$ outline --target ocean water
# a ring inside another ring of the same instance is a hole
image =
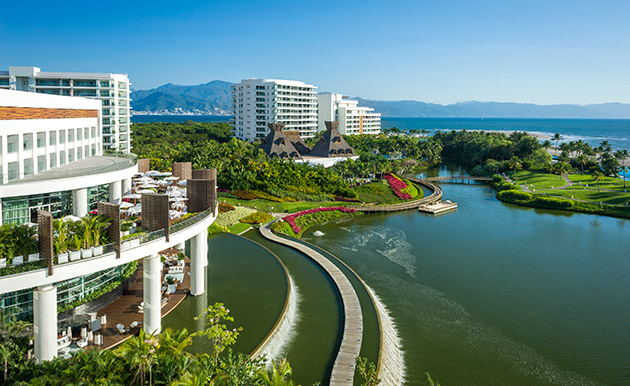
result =
[[[593,146],[598,145],[603,141],[608,141],[614,149],[630,149],[630,120],[612,119],[542,119],[468,118],[391,118],[382,118],[382,128],[398,127],[400,129],[423,129],[433,133],[439,130],[444,131],[467,129],[468,130],[477,130],[524,131],[538,133],[551,137],[555,133],[561,134],[563,138],[561,142],[575,141],[581,139]]]
[[[382,128],[388,128],[397,127],[401,129],[424,129],[434,134],[438,129],[444,131],[465,129],[470,130],[500,130],[511,131],[515,130],[539,133],[548,136],[558,133],[562,135],[564,141],[573,141],[581,139],[593,146],[598,145],[603,141],[608,141],[614,149],[630,149],[630,120],[616,119],[545,119],[465,118],[406,118],[382,117]],[[228,122],[231,117],[225,116],[203,116],[181,115],[164,116],[154,115],[133,115],[132,122],[183,122],[189,120],[204,122]]]

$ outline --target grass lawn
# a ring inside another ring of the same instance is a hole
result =
[[[545,192],[551,195],[555,195],[564,197],[603,203],[612,204],[623,205],[627,202],[630,202],[630,193],[603,191],[598,192],[596,187],[589,186],[587,189],[585,186],[574,186],[565,189],[555,190],[546,190]]]
[[[521,184],[533,185],[533,188],[537,190],[542,189],[550,189],[553,185],[553,187],[557,187],[564,186],[566,183],[563,178],[559,175],[550,174],[546,172],[541,171],[527,170],[522,171],[518,171],[516,174],[516,183],[520,185]],[[513,173],[509,172],[508,175],[512,176]]]
[[[398,203],[402,202],[393,192],[389,186],[382,182],[372,182],[355,188],[355,190],[358,194],[359,200],[366,203],[374,203],[391,204]]]
[[[610,177],[605,177],[604,181],[600,182],[600,188],[605,189],[618,190],[616,191],[623,192],[624,190],[624,183],[623,179]],[[585,173],[584,175],[578,174],[570,174],[569,179],[574,182],[580,182],[584,185],[588,184],[589,188],[593,186],[597,190],[597,185],[590,173]],[[626,181],[627,189],[630,194],[630,181]]]
[[[308,202],[304,201],[292,202],[287,202],[281,203],[262,199],[248,200],[241,200],[237,199],[220,197],[218,201],[224,201],[232,205],[237,206],[240,204],[244,206],[253,207],[265,211],[270,211],[276,213],[292,213],[309,209],[327,206],[347,206],[349,203],[331,201],[321,202]]]

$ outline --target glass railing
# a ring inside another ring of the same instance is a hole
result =
[[[202,221],[212,213],[212,207],[206,210],[198,213],[190,217],[171,226],[170,225],[169,232],[171,233],[175,233],[191,226],[198,222]]]

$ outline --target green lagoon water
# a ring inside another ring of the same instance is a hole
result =
[[[456,212],[437,217],[420,214],[414,211],[363,216],[343,225],[330,224],[308,230],[305,239],[330,251],[350,265],[378,294],[390,310],[399,328],[406,360],[408,385],[426,385],[425,371],[445,385],[547,385],[630,384],[630,243],[630,221],[604,217],[520,208],[498,202],[489,188],[476,185],[443,185],[445,197],[460,204]],[[311,235],[316,229],[325,233],[321,238]]]

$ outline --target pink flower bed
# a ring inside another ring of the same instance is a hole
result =
[[[398,198],[405,200],[409,200],[413,198],[410,194],[402,191],[404,189],[408,186],[406,183],[390,173],[385,173],[384,177],[388,182],[394,193]]]
[[[353,209],[344,207],[326,207],[322,208],[316,208],[303,211],[292,214],[284,217],[283,220],[287,222],[291,227],[294,233],[298,234],[303,230],[298,226],[295,221],[297,217],[308,214],[311,214],[319,212],[332,211],[339,211],[347,213],[355,213],[357,209]]]

